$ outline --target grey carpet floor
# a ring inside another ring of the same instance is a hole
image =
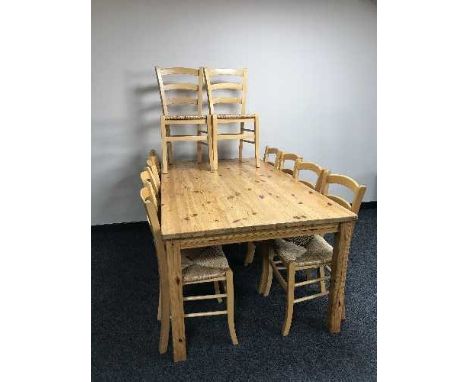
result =
[[[347,317],[338,336],[328,333],[326,325],[327,297],[296,305],[290,336],[282,337],[281,333],[285,304],[284,292],[274,280],[270,297],[259,296],[256,289],[260,275],[260,258],[256,258],[250,267],[243,267],[246,245],[233,245],[223,247],[234,272],[235,296],[235,317],[239,346],[231,345],[225,316],[186,319],[187,362],[172,363],[172,347],[165,356],[158,353],[159,324],[156,319],[156,306],[158,294],[158,283],[151,235],[146,223],[123,224],[92,227],[92,381],[355,381],[376,381],[376,341],[377,287],[376,283],[377,209],[362,209],[352,242],[346,291]],[[216,301],[208,302],[190,302],[185,311],[194,311],[220,307]],[[211,292],[212,285],[199,285],[186,289],[190,293]]]

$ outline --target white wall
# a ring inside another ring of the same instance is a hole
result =
[[[312,160],[336,172],[348,174],[369,187],[364,200],[376,201],[376,4],[369,0],[273,1],[228,1],[222,0],[194,1],[92,0],[92,224],[145,220],[138,194],[140,184],[139,175],[149,148],[159,149],[159,124],[160,106],[153,66],[174,66],[247,67],[249,71],[248,111],[260,113],[261,121],[261,151],[266,144],[302,154],[305,160]],[[176,157],[194,158],[195,147],[194,143],[179,143],[175,148]],[[223,142],[222,156],[234,158],[237,154],[237,142]],[[252,153],[251,145],[247,145],[247,155]]]

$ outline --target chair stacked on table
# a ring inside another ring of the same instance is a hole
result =
[[[247,85],[247,69],[228,69],[194,68],[177,67],[165,68],[155,67],[158,83],[162,110],[160,126],[161,138],[162,166],[162,173],[168,173],[168,166],[173,160],[173,142],[192,141],[197,142],[197,162],[201,164],[203,155],[202,147],[207,146],[211,172],[217,170],[218,162],[218,142],[224,140],[239,140],[239,159],[242,160],[244,143],[254,144],[255,150],[255,157],[259,167],[259,119],[258,114],[246,113]],[[173,134],[176,128],[187,125],[197,125],[197,134]],[[220,132],[221,124],[240,124],[240,132],[226,133]],[[222,105],[240,105],[238,112],[220,113],[218,108]],[[206,93],[208,103],[208,114],[204,113],[203,95]],[[195,111],[180,110],[180,107],[197,107]],[[169,111],[174,107],[179,107],[175,114]],[[246,122],[252,124],[252,128],[245,127]],[[229,96],[221,94],[222,91],[227,92]],[[231,78],[239,79],[234,82]]]
[[[182,279],[183,286],[194,284],[209,283],[214,283],[215,294],[196,296],[183,296],[183,302],[216,299],[219,303],[226,299],[226,309],[222,310],[187,313],[184,317],[196,317],[220,315],[227,315],[228,327],[233,345],[238,344],[234,320],[234,298],[233,275],[221,246],[213,246],[182,251]],[[146,211],[148,221],[153,238],[158,265],[159,281],[159,291],[158,318],[161,322],[159,349],[160,353],[165,353],[168,347],[170,324],[170,314],[166,252],[164,243],[161,236],[160,215],[160,187],[159,160],[155,152],[151,150],[148,156],[147,165],[140,174],[143,187],[139,192]],[[221,293],[221,287],[225,290]]]
[[[286,293],[286,308],[282,331],[283,336],[288,336],[292,322],[294,304],[328,295],[333,253],[333,248],[322,235],[315,235],[273,240],[269,246],[269,263],[275,277]],[[335,174],[313,162],[304,162],[302,157],[296,154],[284,152],[276,148],[266,146],[263,161],[289,175],[295,180],[302,183],[355,213],[358,214],[367,187],[359,184],[353,179],[344,175]],[[329,189],[332,184],[340,185],[349,190],[353,197],[351,203],[338,195],[330,194]],[[295,289],[313,284],[319,284],[319,292],[295,299]],[[248,253],[245,260],[245,265],[250,264],[253,260],[255,249],[254,243],[248,243]],[[305,171],[312,171],[316,176],[315,184],[300,178],[300,174]],[[265,296],[269,295],[272,279],[270,278],[261,292]],[[301,271],[305,272],[307,277],[305,281],[296,282],[296,274]],[[285,162],[293,162],[292,168],[285,168]],[[343,319],[346,310],[343,305]],[[285,276],[281,275],[281,271],[285,271]],[[274,155],[274,160],[270,159]]]

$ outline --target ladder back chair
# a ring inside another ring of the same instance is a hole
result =
[[[270,246],[270,252],[269,261],[275,277],[286,292],[286,308],[282,331],[283,336],[288,336],[292,322],[294,304],[310,300],[327,295],[329,291],[327,283],[330,278],[333,248],[321,235],[316,235],[285,239],[274,240],[274,244]],[[351,190],[354,196],[351,204],[339,196],[326,194],[326,196],[357,214],[359,210],[366,188],[347,176],[327,173],[324,176],[324,190],[328,191],[328,186],[334,183],[342,185]],[[318,283],[320,291],[304,297],[295,298],[295,288]],[[310,270],[315,270],[317,275],[315,278],[309,278],[305,281],[296,282],[296,273],[302,271],[308,272]],[[265,288],[264,295],[268,296],[271,286],[271,278]],[[286,271],[286,278],[282,276],[281,271]],[[344,319],[345,309],[343,305],[342,318]]]
[[[349,177],[344,175],[334,174],[327,172],[324,178],[323,194],[325,195],[339,204],[357,214],[359,213],[360,208],[366,189],[366,185],[360,185],[353,179]],[[353,193],[354,197],[351,203],[350,203],[343,198],[339,196],[335,195],[329,193],[329,186],[332,184],[337,184],[345,187]]]
[[[159,207],[158,200],[160,199],[155,195],[159,194],[159,187],[154,187],[154,175],[151,174],[151,169],[147,166],[140,174],[140,178],[142,182],[143,187],[147,188],[147,191],[144,192],[150,194],[152,202]],[[161,292],[162,288],[161,281],[161,276],[160,274],[159,283],[159,298],[157,314],[157,318],[160,322],[161,318]],[[149,224],[149,216],[147,211],[147,219]],[[157,209],[157,214],[159,211]],[[159,265],[159,258],[158,263]]]
[[[312,162],[305,162],[301,160],[297,160],[294,167],[293,174],[294,179],[299,181],[309,187],[321,193],[323,185],[324,178],[326,175],[327,171],[318,165]],[[301,171],[309,171],[313,172],[317,176],[315,184],[312,183],[306,180],[300,180],[299,175]]]
[[[212,141],[213,147],[214,168],[217,169],[218,163],[218,141],[223,140],[239,140],[239,160],[242,160],[244,142],[254,144],[255,152],[256,166],[259,167],[259,119],[258,114],[246,114],[246,108],[247,86],[247,69],[218,69],[204,68],[204,73],[208,96],[209,113],[211,114],[213,137]],[[221,114],[216,112],[216,105],[221,104],[240,104],[240,112],[237,114]],[[218,129],[218,125],[229,123],[240,123],[240,133],[219,133]],[[214,78],[227,76],[240,77],[240,82],[215,82]],[[217,96],[217,92],[221,90],[234,91],[240,92],[237,97]],[[253,129],[245,128],[245,123],[253,122]]]
[[[294,162],[293,166],[295,165],[297,161],[302,161],[302,157],[298,155],[293,153],[281,152],[277,168],[286,173],[290,175],[293,175],[293,169],[285,168],[285,162],[293,161]]]
[[[158,82],[162,108],[162,112],[160,124],[161,134],[162,166],[162,173],[168,173],[168,154],[172,161],[172,142],[193,141],[197,142],[197,160],[199,164],[202,159],[202,145],[207,145],[210,165],[211,170],[213,170],[213,161],[211,137],[212,137],[211,126],[211,120],[207,115],[203,115],[203,68],[189,68],[179,67],[165,68],[155,67]],[[178,125],[197,125],[197,135],[171,135],[171,126]],[[169,113],[169,106],[193,105],[197,107],[197,113],[191,114],[173,115]],[[169,83],[164,81],[165,76],[187,76],[197,78],[197,83],[187,82],[173,82]],[[192,96],[180,96],[175,95],[171,97],[167,94],[174,91],[193,93]],[[206,131],[202,128],[206,125]],[[197,96],[193,96],[194,92]]]
[[[277,148],[266,146],[265,149],[263,160],[264,162],[273,166],[276,168],[280,167],[279,166],[279,161],[282,151]],[[269,160],[270,155],[274,155],[274,161]]]
[[[164,244],[162,240],[158,217],[157,201],[154,198],[154,193],[151,189],[151,185],[145,181],[146,185],[140,191],[140,195],[146,211],[148,221],[153,238],[158,265],[159,281],[159,291],[158,318],[161,322],[159,345],[159,352],[162,354],[167,352],[169,338],[170,324],[170,307],[167,272],[167,267]],[[142,175],[142,181],[144,176]]]
[[[184,314],[185,318],[221,315],[227,315],[228,326],[232,343],[237,346],[238,341],[235,329],[234,316],[234,294],[233,275],[221,246],[207,247],[187,250],[183,250],[181,262],[182,266],[182,282],[183,286],[194,284],[217,282],[224,286],[224,294],[220,291],[219,284],[215,284],[215,294],[196,296],[189,296],[183,297],[183,301],[196,301],[214,299],[226,299],[226,309],[222,310]],[[162,265],[159,270],[166,273],[160,274],[161,280],[160,308],[161,324],[160,351],[162,353],[166,351],[169,337],[169,325],[165,325],[169,315],[167,297],[168,299],[167,280],[167,267],[165,247],[162,240],[161,231],[157,210],[158,203],[153,201],[147,184],[141,191],[142,198],[147,209],[147,214],[156,247],[158,259]]]
[[[160,192],[160,182],[158,173],[156,167],[152,166],[151,167],[147,166],[140,174],[140,176],[142,183],[143,187],[147,187],[150,191],[152,199],[157,206],[160,207],[160,199],[158,196]],[[159,294],[158,312],[157,317],[159,321],[161,317],[160,305],[161,307],[161,287],[160,285]],[[219,294],[219,281],[215,281],[214,284],[215,292]],[[218,298],[218,302],[222,302],[222,298]],[[158,211],[159,214],[159,208]]]

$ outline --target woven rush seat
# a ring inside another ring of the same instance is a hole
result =
[[[333,248],[321,235],[313,235],[307,237],[291,238],[296,242],[279,239],[280,240],[275,240],[275,249],[278,256],[286,263],[294,262],[298,266],[311,266],[315,265],[318,266],[331,263],[333,252]],[[296,244],[296,243],[301,243],[305,246]]]
[[[213,246],[205,248],[197,254],[186,254],[182,253],[182,274],[184,282],[190,282],[208,280],[213,278],[225,276],[226,272],[229,268],[229,265],[223,251],[221,246]]]
[[[230,119],[247,118],[255,118],[255,114],[217,114],[217,118],[220,119]]]
[[[169,115],[164,118],[167,120],[191,120],[206,119],[207,116],[205,115]]]

